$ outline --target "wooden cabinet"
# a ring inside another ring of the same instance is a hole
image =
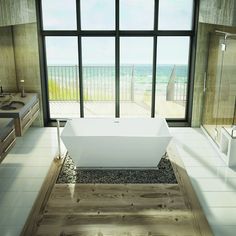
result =
[[[35,93],[27,93],[25,97],[21,97],[21,93],[17,93],[13,95],[13,100],[23,102],[24,106],[15,110],[2,110],[0,106],[0,117],[5,118],[14,118],[14,120],[16,136],[23,136],[26,131],[31,125],[35,120],[39,114],[40,107],[39,102],[38,95]]]
[[[35,120],[37,117],[39,113],[39,100],[37,99],[35,103],[34,103],[21,115],[17,118],[15,118],[15,122],[16,136],[22,136]]]
[[[8,153],[14,145],[16,141],[16,136],[22,136],[35,120],[38,116],[40,108],[39,104],[39,100],[37,94],[35,93],[27,93],[27,96],[22,98],[21,99],[20,94],[15,94],[14,97],[17,101],[21,101],[25,104],[24,105],[23,107],[16,110],[0,110],[0,163],[3,159]]]
[[[0,130],[1,128],[0,137],[0,162],[1,162],[11,149],[14,145],[16,140],[15,129],[14,123],[14,119],[0,119]]]

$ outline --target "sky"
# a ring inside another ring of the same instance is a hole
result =
[[[81,0],[81,28],[84,30],[115,30],[115,0]],[[152,30],[154,19],[154,0],[120,0],[120,30]],[[42,0],[44,30],[76,30],[76,0]],[[158,26],[162,30],[187,30],[191,29],[192,5],[192,1],[188,0],[160,0]],[[115,43],[114,38],[82,38],[82,54],[84,64],[113,64],[115,56]],[[47,58],[48,64],[77,64],[78,60],[77,37],[48,37],[46,40]],[[158,57],[157,59],[159,64],[188,64],[189,37],[158,37]],[[152,64],[152,46],[153,48],[152,38],[126,38],[120,39],[120,55],[122,64]]]

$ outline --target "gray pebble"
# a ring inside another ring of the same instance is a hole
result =
[[[158,165],[158,169],[82,169],[76,168],[72,159],[67,155],[63,166],[57,180],[57,183],[97,183],[118,184],[127,183],[140,184],[149,183],[153,184],[158,183],[176,184],[177,182],[170,160],[165,156],[163,157]]]

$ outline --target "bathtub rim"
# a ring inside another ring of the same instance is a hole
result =
[[[111,137],[134,138],[160,138],[168,138],[172,139],[174,137],[173,136],[170,131],[166,119],[161,117],[151,118],[139,117],[135,118],[131,117],[113,118],[107,117],[87,117],[83,118],[74,118],[67,121],[62,131],[60,136],[61,138],[66,137],[79,137],[83,138],[96,137]],[[92,120],[107,120],[112,121],[116,124],[116,121],[128,120],[138,120],[136,119],[148,121],[152,120],[160,121],[164,126],[165,132],[167,133],[163,134],[159,134],[158,132],[155,134],[140,134],[136,135],[138,134],[131,135],[133,134],[128,134],[124,135],[124,134],[105,135],[101,134],[85,135],[86,134],[80,135],[72,134],[68,133],[67,129],[69,129],[68,126],[73,126],[73,122],[77,121]]]

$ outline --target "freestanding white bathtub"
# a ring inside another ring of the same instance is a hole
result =
[[[68,121],[62,132],[61,137],[67,149],[70,156],[78,167],[103,167],[118,168],[157,167],[160,160],[166,151],[167,146],[171,139],[171,137],[167,123],[163,118],[77,118]]]

